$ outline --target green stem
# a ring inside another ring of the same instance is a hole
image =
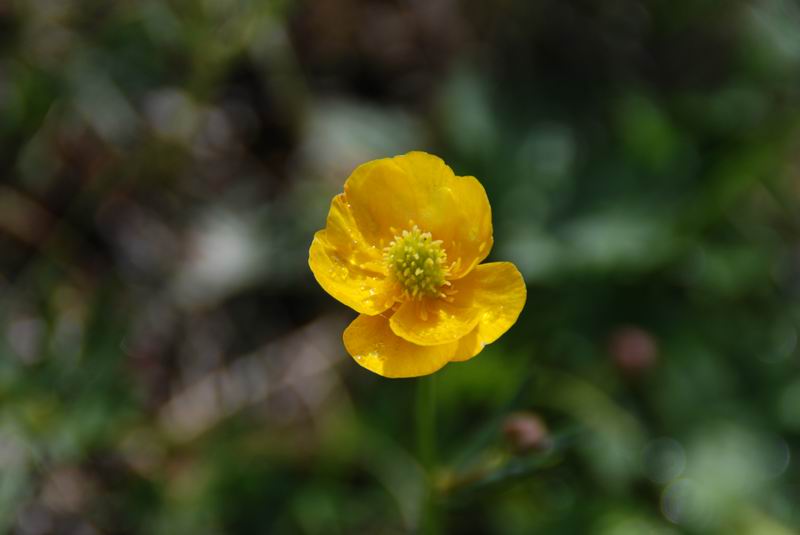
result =
[[[422,493],[420,516],[419,532],[428,535],[436,535],[439,531],[439,526],[436,502],[435,475],[436,457],[436,401],[435,374],[419,378],[416,403],[416,417],[419,460],[425,472],[425,487]]]

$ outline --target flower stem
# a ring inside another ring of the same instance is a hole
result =
[[[439,521],[436,503],[435,475],[436,459],[436,387],[435,382],[436,374],[419,378],[416,403],[416,415],[418,447],[418,456],[425,474],[425,486],[422,493],[419,532],[426,535],[436,535],[439,531]]]

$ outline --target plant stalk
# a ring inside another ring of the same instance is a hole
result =
[[[435,484],[436,452],[436,374],[419,378],[416,403],[416,414],[418,457],[425,476],[420,509],[419,533],[426,535],[438,535],[440,524]]]

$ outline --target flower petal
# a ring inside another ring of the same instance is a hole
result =
[[[339,195],[333,199],[328,217],[326,229],[316,233],[309,251],[309,265],[318,283],[330,294],[339,301],[361,313],[378,314],[390,308],[395,302],[394,285],[388,280],[384,264],[379,251],[367,244],[354,222],[351,214],[344,201],[344,195]]]
[[[470,281],[474,286],[474,304],[482,311],[477,330],[477,336],[481,343],[486,344],[494,342],[510,328],[517,320],[526,302],[527,292],[524,279],[514,264],[507,262],[497,262],[479,265],[469,276]]]
[[[514,324],[524,305],[526,298],[526,288],[521,275],[514,265],[508,262],[481,264],[465,277],[453,283],[452,302],[441,299],[431,299],[419,301],[405,301],[391,318],[390,325],[394,333],[413,343],[421,345],[433,345],[453,342],[465,337],[476,328],[477,342],[485,344],[493,342]]]
[[[344,332],[343,337],[344,344],[349,354],[363,367],[382,376],[392,378],[416,377],[433,373],[441,368],[454,357],[459,346],[458,342],[436,346],[417,346],[395,335],[389,327],[389,321],[384,315],[370,316],[362,314],[351,323]]]
[[[473,305],[472,291],[458,291],[452,303],[438,298],[433,299],[411,300],[404,302],[390,319],[390,326],[395,334],[415,344],[424,345],[437,345],[452,342],[456,342],[471,332],[476,326],[480,318],[481,310]]]
[[[486,344],[480,341],[478,334],[478,326],[466,336],[459,340],[457,349],[455,355],[451,358],[451,362],[457,362],[466,361],[478,355],[484,348]]]
[[[459,177],[439,158],[423,152],[412,152],[405,155],[369,162],[358,167],[345,183],[345,195],[350,205],[355,220],[365,238],[380,248],[386,247],[399,232],[410,229],[415,223],[424,232],[430,232],[435,240],[442,240],[449,262],[457,262],[451,278],[461,278],[487,256],[492,246],[491,208],[483,186],[473,177]]]
[[[325,231],[326,241],[337,249],[341,255],[351,258],[353,263],[364,269],[386,274],[386,269],[382,250],[369,244],[364,238],[355,221],[352,212],[347,204],[344,194],[339,194],[332,200],[330,209],[327,218]]]

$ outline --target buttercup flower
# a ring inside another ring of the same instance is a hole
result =
[[[482,186],[475,177],[457,177],[441,159],[423,152],[412,152],[406,155],[372,161],[359,166],[345,182],[344,192],[333,198],[325,229],[316,233],[309,251],[309,265],[318,283],[332,296],[361,314],[344,330],[344,346],[360,365],[384,377],[412,377],[433,373],[451,361],[465,361],[480,353],[484,346],[495,341],[515,323],[526,301],[526,286],[517,268],[509,262],[479,264],[489,253],[493,243],[490,203]]]

